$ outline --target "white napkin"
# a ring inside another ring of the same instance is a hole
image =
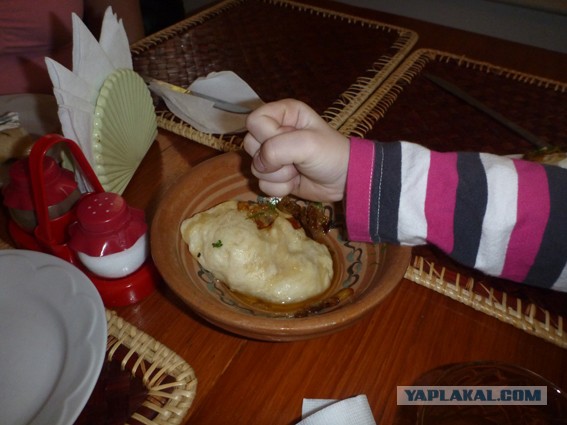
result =
[[[213,134],[229,134],[245,131],[246,114],[231,113],[213,107],[213,102],[205,99],[171,90],[159,84],[151,83],[149,87],[154,93],[163,98],[167,106],[172,113],[201,132]],[[211,73],[194,81],[188,88],[193,91],[211,96],[221,100],[255,109],[264,103],[255,92],[245,81],[232,71],[222,71]]]
[[[46,134],[60,131],[60,126],[57,115],[57,104],[54,95],[42,94],[23,93],[19,94],[0,95],[0,115],[10,112],[17,112],[21,125],[35,140]]]
[[[87,160],[94,167],[92,138],[94,111],[101,86],[110,74],[120,68],[132,69],[132,60],[127,37],[122,21],[113,13],[112,8],[108,7],[105,12],[101,29],[100,42],[95,38],[83,22],[76,14],[72,14],[73,34],[72,71],[50,58],[45,58],[48,72],[54,88],[54,93],[58,106],[58,116],[61,123],[62,132],[65,137],[78,143]],[[76,177],[80,188],[83,192],[90,189],[78,171]]]
[[[296,425],[376,425],[372,412],[365,394],[338,401],[337,400],[317,399],[304,399],[302,409],[302,420]]]

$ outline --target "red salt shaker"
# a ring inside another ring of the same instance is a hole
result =
[[[149,253],[149,247],[147,233],[147,226],[143,211],[130,207],[122,197],[115,193],[103,192],[90,194],[81,199],[77,205],[76,212],[77,221],[70,225],[69,230],[70,239],[69,246],[77,255],[82,264],[91,272],[103,278],[115,279],[124,277],[136,271],[144,264]]]
[[[9,173],[9,181],[3,190],[4,204],[8,209],[11,217],[21,228],[32,233],[38,223],[35,211],[31,178],[30,180],[29,158],[22,158],[10,166]],[[79,189],[72,172],[61,168],[51,156],[44,156],[42,163],[45,182],[45,197],[50,220],[57,218],[68,212],[75,204],[81,196]]]
[[[147,228],[142,211],[128,207],[124,199],[117,194],[106,193],[77,143],[56,134],[49,134],[36,141],[29,155],[29,164],[13,165],[15,178],[4,189],[5,203],[8,208],[16,210],[16,219],[19,211],[30,211],[35,220],[28,224],[28,230],[24,229],[12,216],[8,222],[8,231],[19,248],[49,253],[70,262],[85,272],[100,294],[106,307],[115,307],[129,305],[140,301],[152,293],[159,276],[148,254]],[[72,172],[60,168],[52,158],[47,158],[48,149],[62,142],[71,154],[78,169],[92,188],[92,192],[80,194]],[[110,269],[114,270],[113,276],[120,275],[124,277],[108,278],[95,273],[109,275]],[[70,230],[73,229],[75,251],[70,245]],[[98,208],[104,208],[100,216],[91,206],[95,202]],[[31,210],[21,210],[22,206],[31,207]],[[117,263],[121,266],[117,272]]]

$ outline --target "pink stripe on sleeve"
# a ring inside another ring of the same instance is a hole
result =
[[[371,198],[372,177],[374,164],[375,148],[375,144],[371,141],[355,138],[351,138],[350,143],[350,153],[346,189],[346,222],[349,239],[356,241],[367,242],[372,242],[369,230],[369,221]]]
[[[456,197],[458,182],[457,159],[457,153],[441,153],[432,151],[430,157],[430,166],[428,175],[425,205],[425,215],[427,223],[427,240],[436,245],[447,253],[451,253],[454,245],[454,216],[456,201]]]
[[[534,262],[541,243],[550,213],[550,197],[546,173],[542,165],[520,161],[514,161],[518,177],[517,221],[511,235],[502,272],[502,277],[520,282],[524,280]]]

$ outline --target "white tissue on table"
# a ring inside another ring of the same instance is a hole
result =
[[[304,399],[302,409],[302,420],[296,425],[376,425],[367,397],[364,395],[360,395],[342,400],[314,399]]]
[[[231,113],[213,107],[214,103],[208,100],[169,89],[157,83],[150,83],[150,89],[164,100],[169,110],[175,115],[199,131],[212,134],[231,134],[245,131],[246,114]],[[254,109],[260,106],[264,103],[253,89],[240,77],[232,71],[211,72],[205,77],[197,78],[188,88],[195,92],[208,95],[224,101],[241,105]]]

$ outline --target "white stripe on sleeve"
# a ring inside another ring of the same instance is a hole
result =
[[[563,292],[567,292],[567,265],[566,265],[557,281],[556,281],[552,287],[553,290],[561,291]]]
[[[476,260],[475,267],[493,275],[500,275],[504,265],[508,245],[517,217],[517,202],[518,176],[512,160],[490,154],[480,154],[480,158],[485,170],[487,178],[488,196],[479,249]]]
[[[430,151],[422,146],[406,142],[401,142],[401,184],[400,203],[398,215],[398,239],[401,244],[412,245],[420,245],[426,243],[427,231],[427,224],[425,216],[425,202],[427,187],[427,179],[430,163]]]

